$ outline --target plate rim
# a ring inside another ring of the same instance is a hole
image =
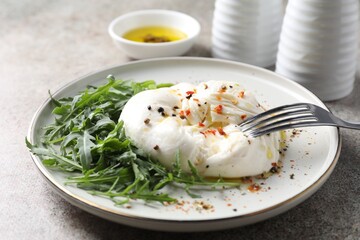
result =
[[[41,162],[39,157],[30,152],[30,155],[37,168],[45,179],[60,196],[73,205],[98,216],[118,223],[126,224],[132,226],[155,230],[161,230],[153,227],[145,227],[126,223],[120,220],[136,220],[144,222],[173,225],[174,224],[186,224],[211,223],[215,222],[239,220],[258,216],[262,214],[277,210],[281,207],[285,207],[290,205],[298,200],[305,198],[294,205],[295,206],[306,200],[320,188],[331,174],[337,163],[340,155],[342,144],[342,138],[338,126],[337,131],[338,142],[333,160],[324,173],[313,183],[302,191],[291,197],[279,203],[263,209],[249,213],[237,216],[212,219],[185,220],[167,219],[161,219],[139,216],[113,210],[105,206],[100,205],[75,194],[68,190],[55,179]],[[299,84],[270,70],[244,63],[227,60],[201,57],[167,57],[165,58],[156,58],[134,61],[103,68],[98,70],[94,70],[67,83],[58,88],[52,95],[56,95],[64,89],[82,80],[95,74],[117,68],[121,68],[140,63],[166,61],[173,61],[180,60],[184,61],[217,62],[241,66],[274,75],[298,87],[312,95],[328,110],[327,106],[313,93]],[[43,109],[48,105],[51,100],[49,96],[38,108],[34,114],[30,123],[27,135],[27,138],[33,143],[35,134],[35,126],[38,118]],[[276,214],[261,218],[264,220],[289,210],[285,209]],[[209,231],[230,228],[234,226],[224,227],[216,229],[208,229],[204,231]],[[163,231],[174,231],[179,232],[179,230],[169,229],[160,229]],[[193,230],[195,229],[182,229],[181,231]]]

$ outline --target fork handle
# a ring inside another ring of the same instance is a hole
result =
[[[341,119],[337,119],[337,121],[335,121],[339,124],[338,125],[345,128],[354,129],[360,130],[360,123],[346,121]]]

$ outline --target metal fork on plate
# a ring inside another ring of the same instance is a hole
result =
[[[243,132],[251,136],[256,137],[276,131],[293,128],[317,126],[332,126],[356,129],[360,130],[360,123],[352,123],[338,118],[328,111],[318,106],[308,103],[295,103],[297,104],[286,105],[275,108],[254,116],[246,120],[239,125]]]

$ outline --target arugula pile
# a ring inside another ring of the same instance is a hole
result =
[[[76,96],[57,100],[51,97],[52,102],[55,106],[52,113],[56,115],[55,122],[45,127],[40,146],[33,145],[26,139],[27,146],[33,154],[40,156],[44,165],[49,168],[69,172],[76,172],[68,178],[67,184],[73,184],[82,189],[88,190],[91,194],[109,197],[117,204],[127,203],[131,199],[139,199],[163,202],[173,202],[177,200],[166,194],[158,191],[170,183],[178,183],[183,184],[186,191],[191,197],[200,197],[190,191],[190,187],[195,185],[231,187],[238,186],[238,182],[225,182],[221,179],[214,181],[203,179],[198,173],[195,167],[189,162],[191,174],[182,172],[179,164],[180,156],[176,153],[173,170],[168,170],[154,159],[152,159],[140,149],[136,148],[126,136],[123,127],[123,122],[118,120],[122,110],[127,101],[134,95],[145,90],[171,86],[171,84],[157,84],[153,81],[137,82],[118,80],[109,75],[107,84],[97,87],[90,86],[83,92]]]

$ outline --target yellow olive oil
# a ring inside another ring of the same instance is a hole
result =
[[[129,31],[124,34],[123,37],[124,38],[128,40],[139,42],[152,43],[160,43],[167,42],[176,41],[187,38],[187,35],[181,31],[175,28],[163,26],[144,26],[146,27],[137,28]]]

